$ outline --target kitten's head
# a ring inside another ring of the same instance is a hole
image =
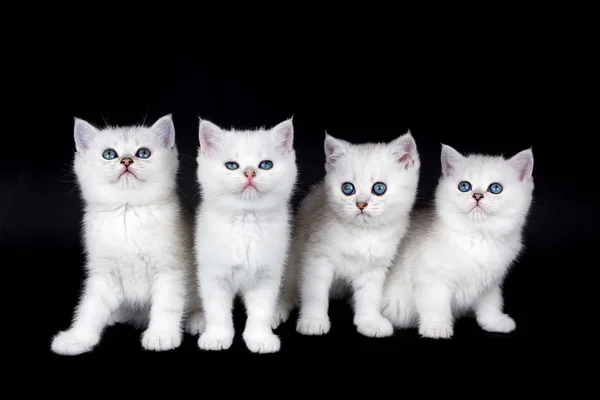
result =
[[[210,198],[210,201],[218,201],[227,206],[258,209],[272,207],[279,204],[287,204],[296,182],[297,172],[296,157],[293,145],[294,131],[292,119],[288,119],[269,129],[241,130],[225,130],[207,120],[201,120],[199,128],[199,138],[200,146],[197,159],[198,165],[198,179],[204,198]]]
[[[179,163],[177,150],[175,144],[175,131],[171,115],[165,115],[152,126],[110,127],[99,129],[81,119],[75,119],[74,136],[76,147],[74,162],[74,169],[85,200],[89,203],[111,205],[134,204],[147,204],[158,201],[172,195],[176,187],[176,177]]]
[[[481,229],[499,233],[514,229],[523,223],[531,203],[534,185],[532,176],[534,161],[532,150],[527,148],[507,160],[503,157],[477,154],[465,156],[449,146],[442,144],[441,159],[442,174],[436,192],[436,204],[439,215],[450,223],[459,227]]]
[[[409,131],[389,143],[375,143],[353,144],[326,134],[324,146],[326,159],[326,173],[325,182],[327,199],[333,211],[340,220],[354,225],[374,227],[391,224],[399,218],[407,217],[415,201],[419,178],[420,160],[415,140]]]

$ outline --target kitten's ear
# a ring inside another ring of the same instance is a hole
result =
[[[223,133],[221,129],[213,123],[207,120],[200,120],[199,131],[199,135],[200,151],[208,156],[213,155],[217,149],[219,139]]]
[[[414,138],[409,129],[409,131],[391,142],[389,146],[398,164],[400,164],[403,168],[407,169],[413,166],[418,156],[417,147]]]
[[[534,161],[533,153],[531,147],[518,153],[509,159],[508,163],[517,170],[518,174],[518,180],[523,181],[530,179],[532,176],[533,171]]]
[[[275,136],[277,150],[281,152],[282,155],[285,155],[292,151],[293,147],[294,134],[294,130],[292,118],[284,121],[275,126],[271,131]]]
[[[174,146],[175,142],[175,130],[171,114],[169,114],[162,117],[153,124],[151,128],[154,133],[155,133],[161,142],[165,147],[170,148]]]
[[[441,162],[442,172],[443,176],[449,176],[453,171],[459,163],[463,161],[465,157],[460,153],[450,146],[446,145],[442,143],[441,158]]]
[[[325,135],[324,148],[325,152],[326,164],[330,165],[334,165],[346,152],[347,142],[343,141],[345,140],[338,139],[330,135],[326,131]]]
[[[88,149],[95,135],[98,134],[99,130],[89,123],[83,119],[75,118],[74,127],[74,138],[77,152],[82,152]]]

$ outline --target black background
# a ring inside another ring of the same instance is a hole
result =
[[[562,323],[548,327],[547,314],[567,314],[565,301],[556,294],[567,270],[588,262],[585,252],[592,244],[595,197],[587,190],[594,161],[586,156],[592,145],[575,146],[587,142],[581,120],[568,115],[569,92],[581,76],[566,77],[560,66],[582,53],[557,41],[561,33],[549,30],[511,36],[500,32],[434,40],[426,46],[414,49],[358,39],[327,42],[322,51],[302,46],[302,51],[288,43],[275,52],[249,52],[212,44],[210,50],[203,47],[209,40],[199,40],[192,46],[178,50],[157,42],[142,49],[137,37],[121,49],[123,39],[94,41],[55,47],[50,58],[39,45],[30,55],[36,75],[21,109],[30,113],[29,129],[16,135],[33,155],[14,158],[3,166],[3,193],[0,229],[4,260],[18,260],[39,288],[27,308],[42,307],[34,332],[36,350],[48,355],[52,337],[57,331],[68,328],[81,288],[83,258],[80,243],[81,204],[71,168],[73,152],[73,118],[77,116],[99,126],[155,122],[157,118],[172,112],[181,159],[180,187],[186,207],[192,211],[198,202],[195,174],[199,116],[225,127],[271,126],[293,115],[300,177],[295,205],[309,185],[324,177],[323,132],[354,142],[389,141],[410,129],[417,142],[422,161],[419,205],[430,199],[440,172],[440,142],[464,152],[480,152],[510,155],[532,146],[534,154],[535,200],[525,235],[526,249],[505,284],[505,310],[517,321],[517,330],[508,336],[485,333],[470,319],[459,320],[453,342],[479,340],[494,343],[527,340],[551,340],[567,329]],[[279,328],[283,353],[314,351],[402,351],[415,342],[431,343],[418,337],[416,330],[398,333],[391,339],[368,339],[356,334],[349,306],[342,301],[331,304],[332,331],[325,337],[304,337],[296,333],[292,321]],[[100,345],[87,357],[107,353],[142,354],[140,332],[125,326],[107,328]],[[238,304],[236,314],[236,339],[229,353],[247,352],[240,336],[244,325],[244,309]],[[186,335],[182,347],[168,354],[199,356],[196,339]]]

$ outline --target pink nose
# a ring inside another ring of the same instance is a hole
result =
[[[131,158],[123,158],[121,161],[122,165],[123,164],[127,167],[134,162],[133,161]]]
[[[484,197],[483,194],[479,193],[475,193],[474,192],[473,197],[476,201],[479,201]]]
[[[244,175],[250,180],[256,176],[256,173],[254,169],[253,168],[249,168],[245,170]]]
[[[369,203],[363,202],[357,202],[356,205],[360,210],[364,210],[364,208],[366,208],[368,204]]]

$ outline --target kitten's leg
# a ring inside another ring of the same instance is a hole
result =
[[[334,275],[334,269],[333,265],[327,258],[323,257],[314,258],[309,256],[306,262],[301,268],[301,275],[299,283],[299,292],[300,302],[299,317],[296,326],[297,332],[304,335],[318,335],[327,334],[330,329],[330,320],[328,315],[329,301],[329,293]]]
[[[515,321],[509,316],[502,311],[503,307],[503,300],[500,285],[494,285],[485,292],[476,303],[474,308],[476,316],[476,319],[481,328],[489,332],[506,333],[512,332],[516,327]]]
[[[452,310],[452,294],[450,290],[445,284],[431,283],[424,283],[416,284],[414,293],[415,297],[415,303],[419,316],[419,334],[424,337],[429,338],[451,338],[453,334],[454,320]]]
[[[417,315],[413,300],[411,284],[409,282],[397,280],[387,282],[389,283],[384,288],[382,304],[382,315],[390,321],[395,328],[400,329],[410,328],[416,326],[418,322]]]
[[[280,274],[276,273],[272,273],[260,276],[251,286],[244,288],[243,295],[243,299],[247,313],[246,327],[243,333],[243,338],[248,349],[255,353],[273,353],[280,350],[280,338],[272,332],[271,326],[276,308],[280,282]]]
[[[182,339],[181,325],[183,317],[186,295],[185,278],[183,272],[178,270],[170,269],[171,270],[158,272],[153,281],[152,287],[150,315],[148,327],[142,335],[142,345],[144,349],[154,351],[164,351],[174,349],[180,346]]]
[[[381,302],[383,290],[383,286],[386,275],[386,268],[376,268],[376,269],[363,273],[353,279],[351,283],[354,291],[353,297],[354,303],[354,323],[359,333],[365,336],[372,337],[385,337],[393,335],[394,330],[392,325],[381,313]]]
[[[200,334],[204,331],[206,324],[204,313],[199,295],[195,291],[192,293],[190,293],[190,302],[187,320],[186,325],[186,329],[189,334],[194,335]]]
[[[234,331],[232,311],[235,292],[229,281],[223,277],[215,276],[208,274],[200,277],[200,283],[201,299],[204,307],[206,324],[205,328],[198,341],[199,348],[203,350],[226,350],[231,346],[234,338]]]
[[[277,306],[273,317],[272,326],[271,324],[272,329],[276,329],[280,324],[285,323],[288,319],[290,314],[296,306],[298,294],[297,283],[298,283],[297,274],[297,267],[289,263],[286,268],[282,290],[278,299]]]
[[[122,294],[110,277],[99,275],[91,275],[86,281],[82,297],[76,308],[74,320],[70,328],[66,331],[59,332],[53,339],[51,346],[53,352],[63,355],[76,355],[91,351],[99,342],[102,333],[114,311],[122,304]]]

